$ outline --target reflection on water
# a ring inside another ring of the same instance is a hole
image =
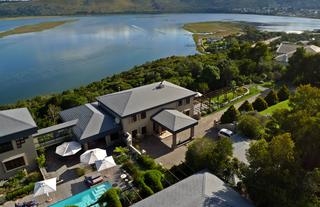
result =
[[[135,65],[163,57],[174,55],[187,55],[196,53],[193,40],[191,34],[180,27],[185,23],[204,21],[244,21],[257,23],[261,29],[275,31],[296,31],[320,29],[320,21],[301,18],[229,14],[166,14],[164,15],[116,15],[85,17],[67,17],[9,20],[0,20],[0,31],[11,29],[21,25],[65,19],[77,19],[79,20],[50,30],[41,32],[11,36],[0,39],[0,103],[9,103],[20,99],[42,94],[60,91],[80,86],[118,72],[126,70]]]

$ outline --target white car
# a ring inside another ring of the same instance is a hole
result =
[[[218,132],[218,136],[221,138],[224,137],[231,138],[234,133],[233,132],[233,131],[223,128],[224,129],[222,129]]]

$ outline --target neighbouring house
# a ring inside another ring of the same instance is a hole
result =
[[[32,170],[36,168],[36,160],[37,154],[35,146],[33,141],[32,134],[37,133],[37,126],[27,108],[20,108],[16,109],[0,111],[0,174],[1,179],[10,177],[17,173],[17,171],[24,169]]]
[[[206,172],[202,172],[193,175],[163,190],[133,205],[132,207],[196,207],[200,206],[205,207],[253,207],[253,204],[244,198],[237,192],[230,187],[220,179],[214,175],[210,173]]]
[[[309,55],[310,54],[315,54],[320,53],[320,47],[313,45],[301,45],[292,43],[288,43],[284,42],[285,43],[281,43],[276,52],[277,56],[275,58],[276,61],[283,64],[288,64],[290,56],[291,58],[294,53],[295,53],[297,49],[303,47]]]

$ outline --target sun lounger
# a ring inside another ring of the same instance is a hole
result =
[[[85,182],[88,187],[89,185],[89,187],[97,184],[102,182],[103,181],[103,177],[99,175],[95,177],[85,177],[84,183]]]

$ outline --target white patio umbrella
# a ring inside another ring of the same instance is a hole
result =
[[[51,178],[51,179],[40,181],[36,183],[35,184],[34,189],[34,193],[33,195],[34,197],[42,195],[47,195],[49,198],[49,193],[57,191],[56,190],[56,178]]]
[[[117,165],[116,164],[112,156],[108,156],[110,157],[106,157],[102,160],[97,160],[95,163],[97,170],[98,172],[99,170],[99,172],[113,167]]]
[[[81,144],[77,142],[73,141],[69,142],[65,142],[62,144],[56,147],[56,149],[55,153],[61,156],[66,157],[64,156],[69,156],[74,155],[81,150]]]
[[[90,150],[89,150],[83,153],[80,157],[80,159],[81,163],[88,164],[90,165],[95,163],[95,161],[99,160],[103,160],[107,155],[106,151],[102,149],[98,148]]]

